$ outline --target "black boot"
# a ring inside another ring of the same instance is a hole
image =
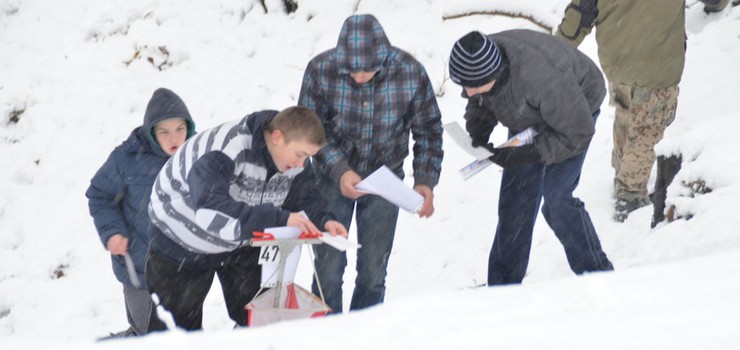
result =
[[[729,0],[699,0],[705,4],[704,9],[703,9],[706,14],[709,14],[723,11],[727,6],[729,2]],[[735,6],[734,2],[733,1],[733,6]]]
[[[667,158],[664,156],[657,156],[657,174],[655,186],[655,190],[651,198],[653,203],[654,211],[651,226],[653,228],[665,219],[664,212],[666,206],[665,202],[667,194],[667,188],[671,183],[675,176],[681,168],[682,159],[680,155],[676,156],[671,156]]]

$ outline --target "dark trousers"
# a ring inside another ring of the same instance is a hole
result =
[[[202,328],[203,304],[213,282],[214,274],[218,275],[229,317],[241,326],[246,326],[247,316],[244,307],[253,299],[260,289],[261,269],[258,263],[259,248],[246,247],[238,249],[231,253],[224,263],[217,268],[203,269],[190,269],[182,266],[177,262],[168,258],[161,256],[150,250],[146,266],[146,276],[150,291],[158,296],[160,304],[171,313],[177,326],[187,330],[198,330]]]
[[[503,170],[498,208],[498,224],[492,248],[489,256],[488,285],[521,283],[527,270],[535,221],[543,198],[542,212],[547,222],[563,246],[571,269],[577,274],[593,271],[613,270],[613,266],[602,249],[594,227],[582,201],[572,195],[579,182],[581,172],[587,149],[581,154],[561,162],[549,165],[538,163],[525,164],[514,168]]]
[[[357,222],[357,240],[361,247],[357,252],[356,268],[357,274],[349,310],[359,310],[382,303],[384,299],[386,287],[385,282],[390,253],[392,249],[398,215],[398,207],[377,195],[365,195],[354,201],[342,196],[336,184],[326,177],[321,177],[319,186],[330,204],[330,211],[349,229],[354,212]],[[331,313],[343,313],[343,276],[347,263],[346,253],[324,244],[313,246],[316,252],[315,263],[316,271],[327,305],[332,309]],[[319,295],[318,285],[314,279],[312,290],[314,294]]]

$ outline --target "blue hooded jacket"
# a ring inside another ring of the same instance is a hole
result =
[[[132,257],[142,289],[146,287],[144,269],[149,240],[147,231],[150,224],[147,208],[153,184],[160,170],[169,158],[154,139],[153,128],[158,122],[172,118],[185,118],[188,128],[187,138],[194,134],[194,124],[184,102],[174,93],[168,89],[160,88],[153,93],[146,110],[143,124],[132,131],[127,140],[113,150],[106,161],[93,177],[90,185],[85,194],[88,199],[89,210],[104,248],[112,236],[119,233],[128,238],[128,254]],[[113,270],[118,280],[125,284],[132,285],[127,272],[123,255],[111,255]]]

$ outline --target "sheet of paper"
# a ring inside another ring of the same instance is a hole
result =
[[[388,168],[383,166],[371,174],[366,178],[355,186],[356,190],[363,192],[379,195],[394,204],[410,213],[416,213],[420,210],[424,200],[423,196],[409,187]]]
[[[464,180],[467,180],[481,171],[494,163],[487,158],[475,160],[459,170],[459,174],[460,173]]]
[[[471,147],[472,140],[466,131],[456,122],[451,122],[444,125],[445,132],[454,140],[457,145],[475,158],[476,159],[459,170],[460,175],[462,176],[465,181],[477,174],[484,169],[494,163],[487,159],[493,154],[488,150],[483,147]]]
[[[513,136],[501,145],[497,146],[498,148],[505,147],[519,147],[530,144],[534,143],[534,137],[538,135],[538,133],[532,126],[519,133]]]
[[[445,131],[453,140],[460,147],[478,160],[490,157],[490,156],[494,154],[483,147],[472,147],[472,140],[466,131],[456,122],[451,122],[443,125]]]
[[[326,232],[322,232],[322,236],[318,239],[322,241],[322,242],[331,246],[341,251],[345,251],[348,249],[355,249],[360,248],[360,245],[355,243],[348,240],[344,237],[340,236],[332,236]],[[310,219],[304,210],[300,212],[306,218]]]
[[[348,239],[341,236],[332,236],[325,231],[319,239],[324,243],[329,245],[335,248],[340,251],[345,251],[349,249],[356,249],[361,247],[360,245],[348,240]]]
[[[286,283],[293,281],[296,273],[301,253],[301,246],[299,245],[294,248],[291,252],[280,252],[280,254],[289,254],[285,263],[285,270],[283,280]],[[273,287],[277,284],[279,263],[279,258],[273,263],[267,263],[261,264],[262,268],[261,285],[264,287]],[[295,239],[299,237],[301,233],[301,229],[297,227],[289,227],[279,227],[265,228],[264,232],[274,235],[276,240],[285,239]]]

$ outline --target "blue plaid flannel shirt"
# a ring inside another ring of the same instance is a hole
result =
[[[336,181],[348,170],[354,170],[364,178],[384,164],[399,176],[403,178],[403,162],[409,153],[409,131],[414,139],[412,168],[415,184],[425,184],[432,188],[438,183],[443,155],[441,115],[431,83],[423,66],[409,54],[391,45],[377,20],[369,15],[349,17],[341,29],[337,47],[321,53],[310,61],[305,71],[298,104],[314,110],[322,120],[327,134],[327,145],[314,157],[319,169]],[[356,84],[350,73],[359,71],[378,71],[372,80],[364,84]]]

